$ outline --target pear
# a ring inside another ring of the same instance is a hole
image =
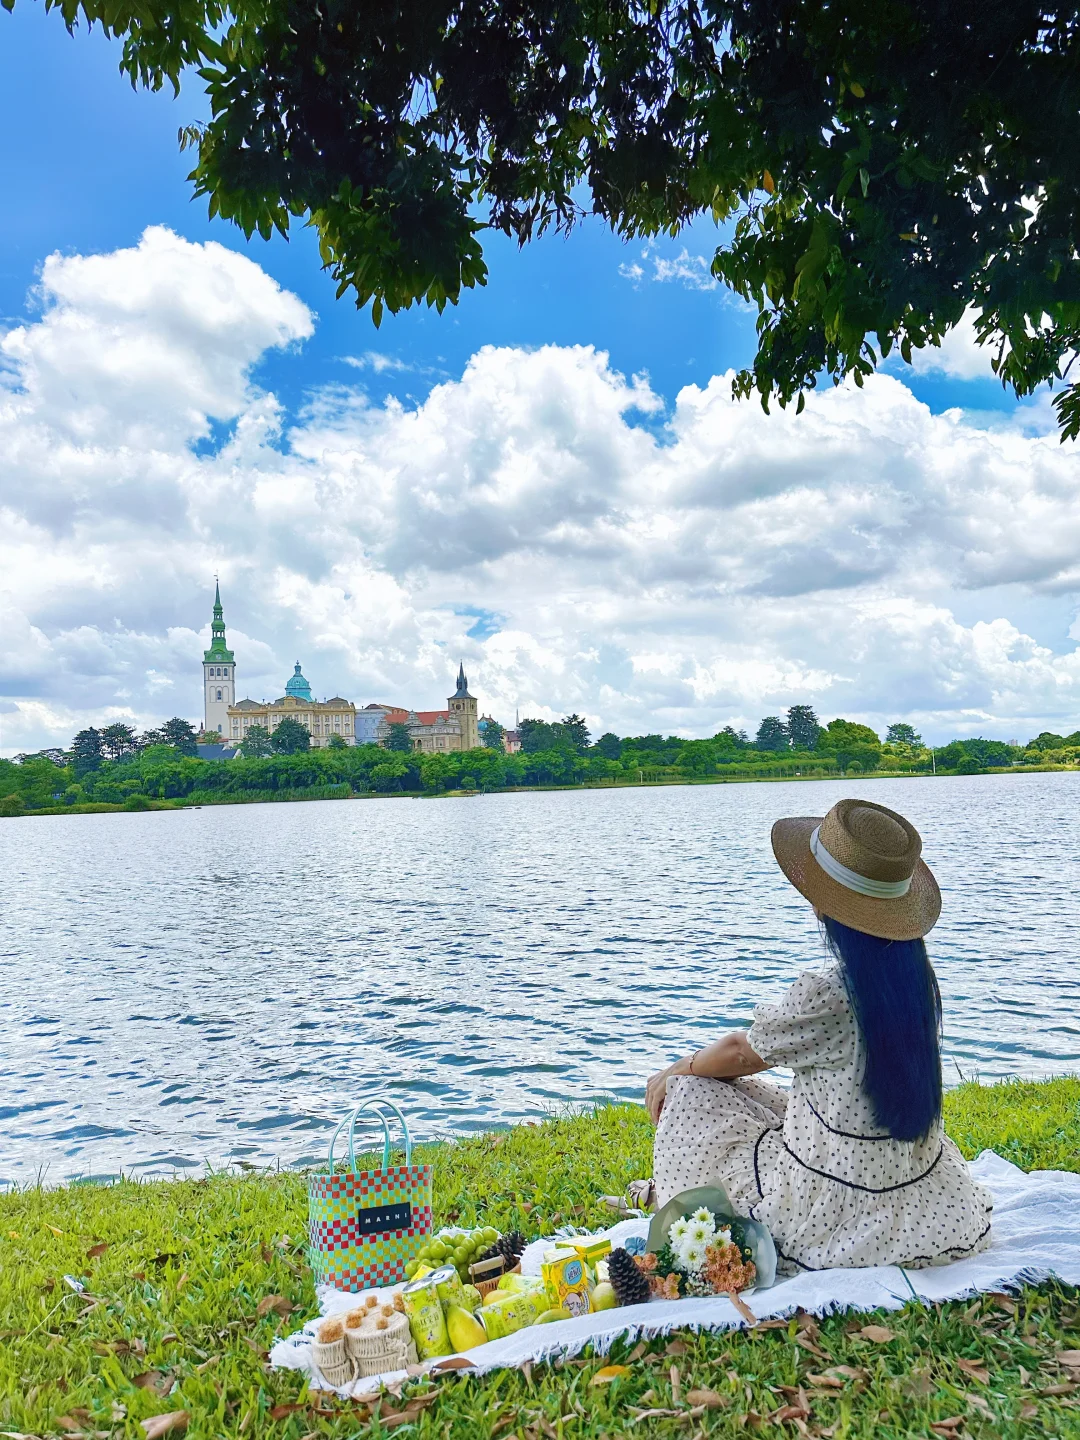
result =
[[[568,1310],[563,1307],[555,1307],[547,1310],[540,1314],[535,1323],[539,1325],[542,1324],[552,1323],[573,1318]]]
[[[450,1305],[447,1310],[446,1319],[447,1330],[451,1344],[456,1352],[464,1351],[485,1343],[488,1337],[483,1327],[467,1309],[457,1305]]]
[[[599,1311],[618,1307],[618,1301],[613,1286],[607,1281],[602,1281],[592,1290],[592,1310]]]

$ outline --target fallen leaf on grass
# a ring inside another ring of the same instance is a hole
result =
[[[952,1437],[958,1429],[964,1425],[964,1416],[954,1416],[930,1423],[930,1428],[939,1434]]]
[[[706,1388],[691,1389],[685,1397],[688,1404],[694,1407],[703,1407],[707,1409],[723,1408],[731,1403],[730,1397],[724,1397],[714,1390]]]
[[[139,1422],[148,1440],[156,1440],[160,1437],[175,1431],[182,1431],[186,1429],[190,1419],[188,1411],[182,1410],[156,1415]]]
[[[141,1373],[132,1378],[131,1384],[136,1388],[149,1390],[160,1395],[166,1394],[171,1386],[172,1376],[154,1369]]]
[[[97,1258],[106,1252],[109,1248],[109,1242],[102,1241],[89,1248],[86,1252],[86,1258],[91,1260]]]
[[[295,1307],[284,1296],[277,1294],[272,1294],[263,1297],[258,1303],[256,1309],[256,1316],[261,1319],[272,1311],[286,1319],[292,1312]]]
[[[857,1333],[863,1338],[877,1344],[885,1344],[891,1342],[895,1337],[895,1333],[883,1326],[875,1325],[862,1326]]]
[[[807,1352],[819,1359],[827,1359],[831,1358],[826,1352],[804,1333],[801,1332],[795,1336],[795,1344]]]
[[[770,1418],[774,1423],[779,1424],[790,1421],[804,1421],[809,1417],[810,1411],[796,1405],[790,1405],[781,1408],[771,1414]]]
[[[991,1419],[996,1419],[995,1413],[991,1408],[989,1404],[983,1397],[974,1394],[968,1393],[965,1398],[970,1406],[977,1409]]]
[[[152,1257],[149,1263],[158,1266],[162,1266],[179,1257],[176,1252],[162,1252]]]
[[[441,1373],[449,1371],[475,1369],[474,1363],[463,1356],[450,1356],[436,1362],[431,1368],[431,1373]]]
[[[56,1419],[55,1424],[62,1429],[69,1432],[81,1432],[90,1422],[90,1416],[88,1411],[84,1409],[79,1409],[70,1414],[62,1415]]]
[[[600,1385],[607,1384],[631,1374],[631,1368],[626,1365],[614,1364],[600,1368],[590,1381],[590,1385]]]
[[[640,1359],[647,1352],[647,1343],[644,1341],[639,1341],[627,1357],[627,1362],[631,1364]]]
[[[64,1232],[60,1229],[48,1223],[46,1226],[54,1235],[60,1237],[64,1236]]]
[[[301,1403],[282,1403],[273,1407],[268,1413],[268,1418],[272,1421],[276,1422],[284,1419],[296,1412],[305,1409],[305,1405]]]
[[[1071,1383],[1065,1382],[1040,1389],[1039,1394],[1045,1397],[1055,1397],[1069,1395],[1073,1393],[1080,1387],[1075,1383]]]
[[[650,1409],[634,1411],[632,1423],[635,1424],[648,1419],[664,1417],[671,1417],[681,1413],[671,1408],[652,1408]]]
[[[982,1384],[988,1384],[990,1377],[989,1371],[982,1362],[959,1357],[956,1362],[959,1368]]]
[[[934,1380],[927,1371],[920,1369],[914,1369],[901,1383],[901,1388],[906,1395],[917,1398],[924,1398],[932,1394],[936,1388]]]
[[[690,1348],[684,1340],[676,1339],[671,1342],[666,1348],[664,1354],[670,1357],[675,1357],[684,1355],[688,1353]]]
[[[811,1385],[832,1389],[844,1389],[844,1380],[838,1376],[827,1374],[816,1374],[812,1372],[808,1372],[806,1377]]]
[[[1024,1402],[1020,1408],[1017,1417],[1019,1421],[1031,1420],[1037,1418],[1038,1412],[1037,1407],[1033,1404],[1029,1402]]]
[[[750,1308],[740,1297],[735,1291],[727,1292],[727,1297],[738,1312],[745,1319],[749,1325],[754,1326],[758,1325],[758,1318]]]

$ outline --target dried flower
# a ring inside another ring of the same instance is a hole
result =
[[[716,1293],[738,1292],[752,1285],[756,1277],[756,1267],[752,1261],[744,1261],[737,1246],[730,1243],[713,1244],[708,1247],[702,1269],[702,1276],[711,1286]]]

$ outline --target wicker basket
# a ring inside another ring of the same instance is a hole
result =
[[[373,1320],[358,1327],[345,1327],[345,1344],[351,1361],[355,1364],[357,1376],[361,1378],[393,1370],[405,1369],[411,1363],[415,1363],[416,1356],[406,1315],[396,1310],[390,1317],[379,1317],[385,1320],[385,1328],[379,1329],[374,1327],[374,1317],[378,1312],[370,1311]]]

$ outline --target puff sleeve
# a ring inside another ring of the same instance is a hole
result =
[[[840,977],[824,971],[811,971],[800,976],[778,1003],[757,1005],[747,1039],[751,1047],[769,1067],[782,1066],[797,1071],[815,1068],[838,1069],[852,1062],[857,1041],[856,1024]]]

